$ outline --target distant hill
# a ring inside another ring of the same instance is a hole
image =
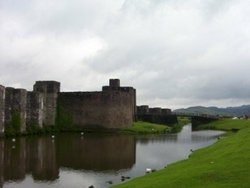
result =
[[[223,108],[213,107],[209,107],[197,106],[193,107],[185,108],[174,110],[174,112],[185,113],[195,113],[206,114],[213,115],[230,116],[237,116],[250,115],[250,105],[242,105],[244,106],[232,107]]]

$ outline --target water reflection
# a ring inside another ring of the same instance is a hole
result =
[[[0,188],[2,188],[4,183],[4,169],[3,171],[4,167],[4,143],[1,139],[0,142]]]
[[[95,135],[67,134],[55,135],[54,139],[52,136],[30,137],[24,137],[0,140],[0,188],[12,188],[19,187],[24,188],[28,187],[37,188],[51,187],[56,188],[77,187],[87,187],[93,184],[96,188],[110,187],[107,181],[111,181],[116,184],[121,182],[121,176],[136,177],[145,174],[145,169],[148,168],[160,169],[169,164],[187,157],[190,153],[190,149],[195,149],[206,146],[214,142],[222,132],[216,131],[205,131],[191,132],[191,126],[185,126],[181,133],[153,136],[137,136],[137,137],[125,135]]]
[[[135,139],[131,136],[102,135],[94,136],[87,136],[83,137],[78,134],[62,134],[51,138],[51,136],[41,137],[23,137],[12,139],[0,140],[0,184],[3,188],[3,183],[12,181],[17,182],[25,179],[25,174],[32,174],[33,180],[44,181],[56,181],[59,177],[59,168],[64,167],[75,170],[89,170],[98,172],[99,171],[114,171],[131,168],[135,162]]]
[[[59,167],[57,159],[56,150],[56,145],[54,140],[49,137],[43,137],[45,138],[40,138],[32,139],[28,142],[29,144],[29,149],[30,153],[27,153],[27,158],[29,158],[30,163],[28,163],[28,167],[29,165],[34,180],[47,181],[51,181],[55,180],[59,178]]]
[[[136,136],[136,139],[137,143],[143,144],[145,145],[153,143],[164,143],[168,142],[169,143],[173,142],[177,142],[178,140],[177,134],[168,134],[166,135],[148,135]]]
[[[128,136],[121,136],[111,135],[107,136],[99,135],[94,137],[90,136],[81,137],[73,134],[71,135],[67,135],[67,139],[62,135],[58,137],[57,142],[58,143],[57,147],[58,161],[60,166],[74,169],[75,170],[80,170],[107,171],[115,171],[117,170],[131,168],[135,162],[135,142],[134,137]]]
[[[23,138],[19,138],[15,140],[7,139],[6,139],[4,143],[4,180],[7,181],[11,181],[9,180],[16,181],[20,181],[24,179],[25,178],[26,170],[26,157],[26,150],[25,139]]]

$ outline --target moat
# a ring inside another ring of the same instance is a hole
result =
[[[111,135],[104,135],[72,133],[62,134],[51,136],[20,137],[15,139],[12,138],[0,139],[0,188],[24,188],[28,187],[37,188],[42,188],[46,187],[55,188],[69,188],[67,187],[77,188],[88,187],[93,184],[95,188],[109,187],[112,184],[122,183],[122,180],[129,181],[121,178],[122,176],[134,178],[145,174],[147,168],[157,169],[158,170],[169,164],[179,160],[187,158],[191,151],[214,143],[219,136],[224,133],[221,131],[203,131],[191,132],[191,125],[186,125],[180,133],[176,134],[172,134],[149,136]]]

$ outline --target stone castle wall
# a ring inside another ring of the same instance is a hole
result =
[[[5,91],[5,128],[10,128],[11,125],[13,125],[13,129],[17,130],[15,131],[25,132],[26,130],[26,113],[27,95],[27,91],[24,89],[17,89],[9,87],[7,87]]]
[[[30,128],[35,126],[42,128],[47,126],[67,124],[66,126],[76,126],[93,128],[97,127],[108,128],[119,128],[131,126],[135,119],[136,109],[136,91],[131,87],[120,87],[120,81],[117,79],[110,79],[110,86],[104,86],[102,91],[98,92],[60,92],[60,83],[55,81],[37,81],[34,86],[32,92],[24,89],[17,89],[9,87],[0,86],[0,135],[7,130],[9,131],[14,129],[15,131],[24,133]]]
[[[43,98],[43,94],[38,92],[28,92],[27,95],[27,106],[26,110],[27,114],[26,119],[27,126],[37,126],[41,128],[43,127]]]
[[[5,108],[4,110],[5,106],[5,87],[1,85],[0,86],[0,137],[4,132],[4,126],[5,112]]]
[[[42,121],[45,126],[55,125],[56,114],[57,100],[58,94],[60,91],[60,83],[55,81],[37,81],[34,86],[33,89],[34,92],[37,92],[42,94],[43,98],[43,104],[42,108],[43,114]]]
[[[171,109],[163,108],[155,107],[157,108],[149,108],[149,106],[145,105],[141,105],[143,106],[137,106],[137,119],[140,121],[144,121],[159,124],[169,125],[173,125],[177,123],[178,123],[177,116],[172,114],[171,113]]]
[[[72,119],[72,124],[77,126],[94,128],[98,127],[107,128],[122,128],[131,126],[135,118],[135,90],[130,87],[120,87],[119,84],[115,85],[111,80],[110,86],[104,86],[103,91],[99,92],[63,92],[59,94],[58,104],[65,115]]]

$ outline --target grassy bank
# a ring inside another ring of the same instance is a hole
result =
[[[133,180],[124,184],[113,186],[116,188],[152,188],[150,187],[161,188],[169,187],[173,188],[190,187],[229,187],[250,187],[250,147],[250,121],[246,120],[220,120],[209,125],[217,129],[229,130],[234,129],[241,129],[238,133],[227,136],[210,146],[196,151],[188,159],[173,164],[164,169]]]
[[[237,120],[227,119],[220,119],[222,120],[215,121],[201,126],[202,129],[208,129],[221,130],[230,131],[236,129],[242,129],[246,128],[250,126],[250,120],[243,120],[235,119]]]
[[[96,133],[112,133],[133,134],[160,134],[168,132],[171,130],[169,126],[145,122],[139,122],[141,121],[137,122],[134,122],[132,126],[130,128],[118,129],[107,129],[99,127],[100,128],[82,128],[74,126],[49,126],[42,128],[37,127],[39,126],[31,126],[27,128],[26,132],[22,133],[18,132],[13,129],[9,129],[5,131],[5,136],[8,137],[18,136],[33,135],[41,135],[54,134],[62,132],[75,132]]]
[[[169,127],[165,125],[161,125],[152,123],[138,121],[133,123],[132,127],[123,129],[120,131],[121,133],[134,134],[159,134],[163,133],[170,132],[170,128]]]

